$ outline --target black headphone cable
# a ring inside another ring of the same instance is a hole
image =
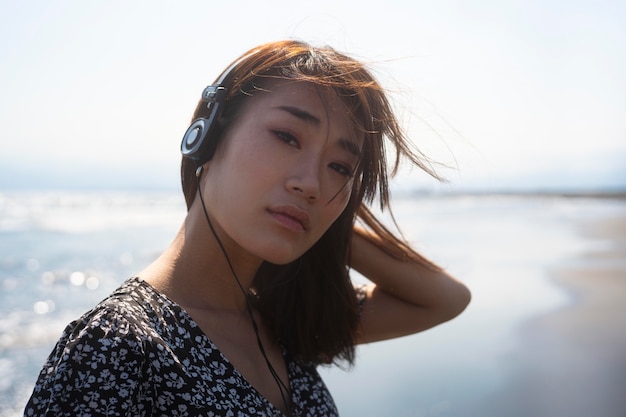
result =
[[[267,355],[261,339],[257,323],[254,317],[253,310],[248,293],[244,288],[239,279],[228,255],[223,245],[214,228],[207,211],[201,189],[200,178],[203,166],[199,166],[196,171],[196,175],[198,187],[198,192],[205,217],[212,233],[216,240],[223,254],[239,288],[244,296],[246,307],[256,338],[258,347],[274,380],[277,384],[288,415],[290,417],[294,416],[290,401],[288,401],[289,389],[282,380],[271,363]]]

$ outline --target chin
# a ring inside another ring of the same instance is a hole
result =
[[[256,239],[248,245],[248,250],[256,256],[267,262],[277,265],[286,265],[297,260],[310,249],[316,242],[310,237],[301,237],[295,240],[292,236],[284,237],[286,236],[265,234],[262,239]]]
[[[286,265],[295,261],[303,254],[297,254],[299,255],[285,256],[272,256],[264,257],[264,260],[270,263],[277,265]]]
[[[261,258],[267,262],[277,265],[286,265],[295,261],[303,255],[307,250],[296,250],[292,246],[288,248],[275,248],[273,251],[272,248],[266,246],[261,254]]]

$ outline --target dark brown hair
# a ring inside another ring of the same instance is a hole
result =
[[[348,263],[351,238],[357,217],[369,233],[370,239],[386,252],[398,259],[411,259],[433,267],[377,220],[368,207],[377,199],[382,210],[389,210],[389,196],[388,177],[395,175],[403,156],[437,179],[426,158],[411,147],[397,121],[385,92],[364,64],[328,47],[315,47],[299,41],[288,40],[261,45],[243,55],[231,71],[225,83],[228,89],[227,98],[217,128],[212,133],[213,145],[204,159],[209,160],[226,130],[236,119],[243,102],[258,90],[264,78],[277,78],[302,81],[331,89],[347,106],[356,132],[363,135],[362,155],[355,174],[351,196],[345,209],[318,242],[299,259],[287,265],[276,265],[264,262],[255,277],[256,305],[266,325],[294,356],[316,363],[330,363],[342,359],[352,364],[359,312],[355,291],[349,277]],[[182,186],[188,208],[193,202],[197,192],[196,163],[183,157],[181,172]],[[208,116],[206,103],[200,101],[192,119]],[[393,146],[394,158],[388,173],[385,145]]]

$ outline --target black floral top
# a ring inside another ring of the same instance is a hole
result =
[[[255,390],[229,362],[186,312],[178,305],[138,278],[131,278],[95,308],[67,327],[42,369],[32,395],[25,409],[24,416],[254,416],[283,416],[281,412]],[[300,362],[285,354],[294,411],[295,416],[337,416],[338,412],[331,396],[314,365]]]

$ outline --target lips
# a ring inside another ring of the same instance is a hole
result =
[[[283,206],[273,207],[267,210],[272,216],[285,227],[295,230],[304,231],[309,229],[311,220],[309,215],[306,211],[294,206],[288,205],[290,206]]]

